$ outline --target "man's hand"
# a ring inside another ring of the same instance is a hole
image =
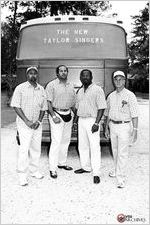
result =
[[[131,136],[131,144],[135,143],[137,139],[137,130],[133,129]]]
[[[78,121],[79,117],[75,114],[73,121],[73,129],[76,130],[78,129]],[[76,111],[77,111],[77,110],[76,109]]]
[[[34,129],[32,127],[34,123],[31,121],[27,120],[26,122],[25,120],[25,123],[29,128]]]
[[[110,138],[110,132],[108,127],[106,127],[105,130],[104,134],[107,140],[108,139]]]
[[[97,132],[99,128],[99,125],[97,124],[93,124],[92,129],[91,128],[92,133]]]
[[[31,127],[32,129],[36,130],[40,125],[41,124],[37,121],[33,123]]]

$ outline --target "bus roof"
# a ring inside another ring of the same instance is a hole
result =
[[[65,15],[61,16],[50,16],[34,19],[29,20],[22,23],[21,28],[22,29],[28,26],[41,24],[56,23],[67,23],[76,22],[74,23],[81,22],[85,22],[105,23],[117,25],[123,28],[123,27],[119,25],[123,23],[121,22],[123,21],[117,20],[114,18],[110,18],[104,17],[106,18],[99,16],[89,16],[71,15]]]

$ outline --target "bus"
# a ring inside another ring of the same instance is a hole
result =
[[[106,96],[114,90],[112,79],[113,72],[117,70],[123,70],[127,75],[128,59],[126,33],[124,29],[121,25],[121,21],[116,21],[106,18],[101,18],[98,16],[55,16],[53,17],[47,17],[30,20],[21,25],[16,58],[17,60],[17,80],[18,84],[26,81],[26,68],[33,65],[38,67],[39,71],[39,78],[38,82],[44,87],[49,82],[56,78],[56,74],[55,70],[58,65],[62,64],[67,66],[69,70],[68,80],[72,82],[77,90],[81,85],[79,77],[81,70],[88,68],[93,72],[93,82],[96,83],[102,87]],[[43,121],[43,129],[42,142],[51,142],[50,133],[50,125],[48,121],[48,115],[46,114]],[[77,133],[72,129],[72,135],[71,142],[77,142]],[[103,134],[103,121],[101,124],[101,142],[106,141]]]

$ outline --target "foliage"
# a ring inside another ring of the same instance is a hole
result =
[[[148,84],[149,66],[149,32],[148,34],[149,28],[149,13],[148,9],[149,5],[147,2],[145,9],[141,10],[139,15],[131,16],[134,21],[133,26],[134,24],[134,28],[132,32],[133,34],[133,39],[129,45],[129,52],[130,60],[129,73],[133,75],[134,79],[130,81],[132,85],[132,90],[137,91],[144,92],[148,92],[149,90]]]
[[[16,14],[18,3],[17,1],[14,2],[10,2],[9,8],[14,12],[12,16],[11,15],[7,17],[8,22],[2,22],[1,25],[1,61],[2,67],[1,65],[2,71],[0,72],[10,74],[15,72],[16,68],[16,58],[15,60],[16,54],[17,45],[19,33],[19,24],[16,19],[17,13]],[[5,5],[9,2],[5,1],[4,3]]]
[[[9,25],[11,24],[3,23],[1,25],[1,66],[2,70],[1,73],[3,74],[15,73],[16,67],[16,58],[15,60],[16,55],[16,51],[18,39],[18,31],[17,27],[13,28],[13,33],[12,31],[12,27]]]
[[[140,15],[132,16],[132,18],[134,21],[134,28],[132,32],[133,34],[133,39],[129,45],[130,66],[130,72],[132,72],[132,74],[137,74],[140,76],[147,76],[148,74],[149,53],[149,32],[148,34],[149,26],[149,20],[148,3],[145,8],[142,10]]]
[[[20,26],[23,21],[41,17],[57,15],[62,14],[62,15],[66,14],[83,15],[100,15],[104,11],[111,7],[108,1],[2,1],[1,5],[2,9],[5,7],[9,8],[12,14],[7,16],[7,22],[2,23],[1,30],[1,37],[2,61],[1,59],[2,65],[2,73],[6,73],[10,74],[15,73],[16,67],[16,55],[17,45],[19,34],[19,30]]]
[[[55,16],[60,14],[63,15],[67,14],[68,16],[71,12],[74,15],[96,15],[100,14],[99,9],[101,9],[101,12],[107,10],[110,6],[109,2],[107,1],[35,1],[31,1],[29,2],[21,2],[20,5],[24,7],[27,7],[26,14],[27,15],[28,14],[29,15],[36,12],[38,17],[49,16]]]

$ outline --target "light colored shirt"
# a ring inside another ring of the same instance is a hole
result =
[[[53,107],[61,109],[69,109],[75,105],[76,96],[73,84],[69,83],[70,82],[63,83],[58,80],[60,79],[55,79],[47,84],[46,89],[47,100],[51,102],[53,106]]]
[[[78,91],[77,96],[76,106],[77,110],[77,115],[80,117],[92,117],[96,118],[97,117],[97,113],[99,109],[105,109],[107,106],[103,89],[99,86],[93,83],[85,90],[87,91],[84,91],[84,87],[83,87]]]
[[[136,97],[133,92],[129,91],[129,90],[125,88],[120,92],[114,91],[111,93],[109,95],[107,99],[107,108],[104,113],[105,116],[109,116],[110,119],[117,121],[130,121],[132,118],[137,117],[138,117],[138,105]]]
[[[13,96],[11,102],[11,107],[14,107],[21,108],[23,112],[27,118],[28,119],[33,122],[37,121],[39,117],[40,111],[44,111],[47,110],[47,105],[46,94],[44,88],[40,85],[38,83],[36,88],[34,88],[28,81],[23,83],[22,83],[16,87],[15,92],[14,90]],[[17,121],[20,122],[23,120],[17,115]]]

